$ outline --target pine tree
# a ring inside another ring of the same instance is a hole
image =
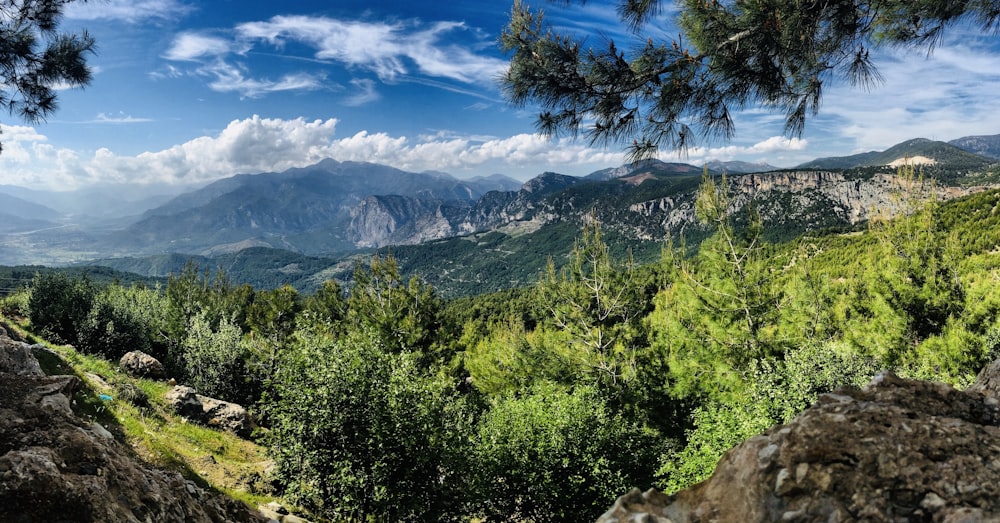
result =
[[[91,71],[86,62],[86,55],[95,52],[95,40],[84,30],[78,34],[58,32],[58,26],[64,7],[75,0],[1,0],[0,5],[0,106],[5,107],[9,113],[33,124],[43,120],[57,109],[56,88],[65,85],[81,88],[91,82]]]
[[[800,135],[807,117],[818,112],[824,85],[831,80],[844,80],[867,89],[881,81],[869,51],[883,45],[932,48],[947,27],[963,22],[979,23],[985,31],[995,29],[1000,18],[1000,4],[994,1],[952,2],[941,0],[776,0],[758,1],[682,0],[678,20],[682,34],[674,40],[657,41],[650,37],[640,49],[627,52],[609,38],[604,48],[587,48],[581,39],[557,33],[544,23],[543,13],[515,0],[510,21],[501,37],[501,47],[512,56],[510,66],[501,81],[507,97],[515,105],[537,104],[543,108],[536,125],[545,135],[578,134],[582,130],[592,144],[625,144],[634,158],[652,157],[660,147],[685,149],[699,136],[730,138],[734,131],[732,112],[758,105],[784,112],[786,132]],[[617,0],[620,21],[636,34],[667,11],[665,0]]]

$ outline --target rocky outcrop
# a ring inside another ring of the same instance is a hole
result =
[[[16,523],[40,521],[123,522],[264,522],[264,518],[241,503],[205,490],[177,473],[159,470],[139,462],[130,447],[118,442],[110,431],[98,424],[77,417],[72,413],[70,396],[81,383],[75,376],[45,376],[35,372],[37,361],[25,361],[14,366],[9,363],[26,356],[25,345],[0,335],[0,419],[0,521]]]
[[[883,373],[863,390],[847,389],[821,396],[816,404],[785,425],[777,426],[724,454],[711,479],[669,497],[653,490],[644,493],[634,490],[618,500],[613,508],[598,520],[602,523],[644,521],[667,523],[705,521],[728,522],[836,522],[859,521],[882,522],[909,521],[945,522],[1000,521],[1000,361],[983,370],[975,384],[964,392],[940,383],[907,380]]]
[[[199,395],[194,388],[181,385],[177,385],[167,392],[164,398],[174,411],[180,415],[211,427],[227,430],[241,437],[246,438],[250,436],[255,425],[252,418],[245,408],[237,404]]]
[[[119,362],[121,369],[130,376],[138,378],[145,378],[161,380],[166,378],[166,373],[164,365],[157,359],[147,354],[140,351],[131,351],[122,356]]]
[[[368,196],[350,211],[351,220],[346,232],[347,238],[360,248],[377,247],[393,244],[413,244],[455,235],[457,224],[465,217],[471,205],[468,201],[454,200],[449,201],[400,196]]]

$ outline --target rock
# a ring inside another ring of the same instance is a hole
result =
[[[1000,360],[995,360],[981,370],[973,384],[968,387],[967,391],[972,392],[976,392],[995,397],[1000,397]]]
[[[7,373],[22,376],[43,376],[44,374],[39,364],[32,351],[31,346],[25,343],[14,341],[5,336],[0,336],[0,373]]]
[[[161,380],[166,378],[166,372],[162,363],[155,358],[147,354],[140,351],[134,351],[126,353],[120,360],[119,364],[123,371],[130,376],[140,378],[147,378]]]
[[[174,411],[183,416],[206,425],[230,431],[241,437],[249,437],[255,425],[251,417],[244,407],[234,403],[227,402],[197,394],[196,390],[190,387],[179,385],[174,387],[166,394],[165,398]]]
[[[112,388],[110,384],[108,384],[104,378],[94,373],[88,372],[84,372],[84,378],[88,381],[90,386],[96,390],[104,391],[108,391]]]
[[[195,420],[200,420],[202,416],[203,412],[202,404],[195,389],[181,385],[177,385],[165,394],[165,399],[174,412],[182,416]]]
[[[886,372],[864,390],[846,389],[822,397],[787,425],[779,425],[725,453],[710,479],[668,497],[654,490],[642,494],[636,489],[622,497],[598,521],[602,523],[643,521],[680,523],[697,521],[742,522],[792,521],[799,522],[856,521],[886,522],[903,521],[1000,521],[1000,407],[994,397],[1000,364],[992,364],[966,392],[943,384],[902,379]]]
[[[227,430],[243,438],[249,437],[254,426],[250,416],[246,409],[240,405],[203,396],[198,396],[202,403],[203,413],[202,418],[207,425]]]
[[[266,521],[257,512],[237,501],[190,486],[180,474],[159,470],[138,461],[132,449],[117,442],[106,429],[95,423],[76,417],[70,409],[70,394],[80,381],[74,376],[38,376],[12,374],[5,368],[0,373],[0,521],[98,521],[107,523],[162,522],[207,523],[225,521],[244,523]],[[0,338],[0,345],[8,346],[10,341]]]

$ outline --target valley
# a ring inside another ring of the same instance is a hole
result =
[[[748,207],[761,216],[767,240],[778,241],[822,231],[848,231],[865,223],[877,213],[896,213],[895,164],[919,157],[929,160],[919,167],[928,184],[925,192],[942,201],[983,190],[998,182],[996,139],[971,137],[955,140],[982,154],[972,153],[950,143],[911,139],[889,149],[843,157],[817,159],[790,170],[745,163],[713,163],[704,167],[653,160],[601,170],[580,178],[547,171],[523,183],[501,175],[461,180],[442,172],[413,173],[378,164],[326,160],[312,166],[278,173],[242,174],[171,196],[165,188],[146,188],[127,198],[100,198],[94,191],[82,195],[110,210],[93,215],[65,194],[59,196],[0,186],[3,222],[0,232],[0,265],[102,266],[157,279],[179,272],[189,261],[206,270],[223,270],[235,281],[267,289],[289,284],[308,294],[328,280],[349,281],[356,265],[376,254],[393,254],[404,274],[423,278],[445,296],[479,294],[533,283],[550,258],[562,265],[584,223],[599,221],[611,248],[622,256],[630,252],[639,263],[654,261],[666,243],[683,241],[693,247],[707,234],[694,213],[694,198],[704,172],[713,177],[725,176],[733,195],[730,211],[738,218]],[[43,205],[44,201],[60,202],[66,213]]]

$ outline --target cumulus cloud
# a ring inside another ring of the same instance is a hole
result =
[[[362,131],[343,137],[336,136],[337,120],[278,119],[254,117],[232,121],[217,135],[200,137],[163,150],[130,156],[120,155],[104,147],[89,155],[51,146],[45,137],[29,127],[4,127],[2,136],[5,148],[0,158],[0,182],[66,188],[100,182],[166,183],[199,183],[243,173],[273,172],[310,165],[324,159],[381,163],[412,171],[436,170],[482,174],[486,172],[528,172],[535,174],[544,170],[572,171],[581,166],[605,167],[620,164],[625,159],[620,153],[603,151],[566,141],[554,141],[532,134],[520,134],[508,137],[457,136],[451,133],[439,133],[411,141],[408,137]]]
[[[808,140],[793,137],[773,136],[759,142],[749,145],[731,145],[719,147],[695,147],[683,152],[665,152],[660,155],[660,159],[666,161],[681,161],[694,164],[699,164],[714,160],[728,161],[740,158],[772,156],[779,153],[807,150]]]

